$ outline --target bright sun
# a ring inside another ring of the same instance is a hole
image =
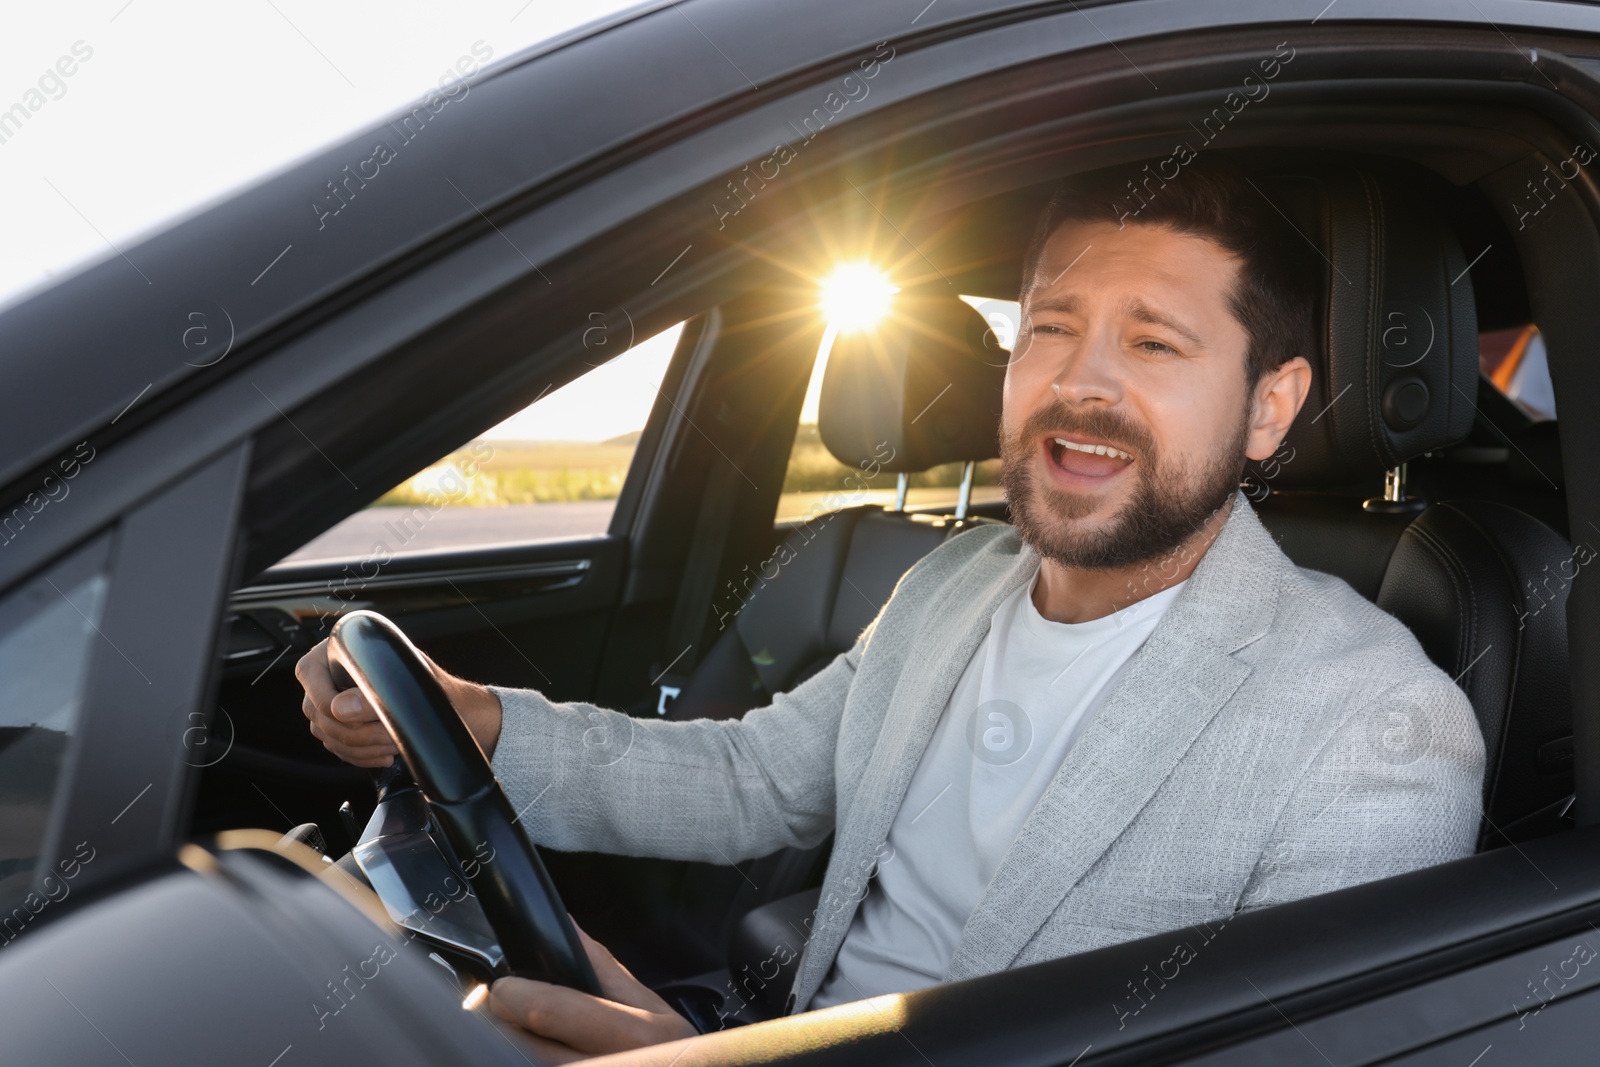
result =
[[[839,265],[821,284],[821,306],[831,326],[841,332],[872,329],[889,311],[892,295],[898,290],[883,272],[865,262]]]

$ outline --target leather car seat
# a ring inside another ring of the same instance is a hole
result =
[[[737,717],[804,681],[851,647],[913,564],[949,537],[994,519],[891,510],[871,503],[825,510],[787,528],[768,565],[748,570],[743,602],[666,710],[669,720]],[[950,462],[978,462],[998,456],[998,424],[1006,355],[987,346],[988,323],[953,294],[900,294],[891,317],[872,332],[843,337],[831,349],[819,398],[818,427],[824,444],[839,462],[854,470],[915,473]],[[732,940],[735,924],[746,911],[819,881],[830,844],[808,849],[787,849],[740,865],[736,871],[702,864],[687,865],[676,896],[688,906],[703,907],[706,901],[731,901],[723,920],[722,943]],[[847,498],[852,487],[842,483],[838,491]]]
[[[808,678],[850,647],[889,597],[902,574],[942,541],[989,519],[891,510],[878,505],[856,505],[821,512],[790,526],[766,567],[746,571],[746,598],[668,709],[668,719],[737,717]],[[874,331],[840,337],[831,350],[819,398],[818,429],[824,445],[840,463],[854,470],[915,473],[950,462],[978,462],[996,457],[1005,353],[986,349],[987,322],[955,295],[911,293],[896,301],[893,314]],[[850,485],[840,485],[841,496],[849,497]]]
[[[1275,459],[1252,465],[1247,479],[1261,519],[1297,564],[1337,575],[1411,627],[1429,657],[1469,695],[1485,740],[1487,760],[1480,848],[1553,830],[1573,790],[1565,608],[1566,587],[1577,564],[1565,539],[1538,520],[1505,504],[1472,500],[1361,503],[1361,496],[1317,491],[1329,486],[1380,485],[1385,472],[1465,437],[1473,425],[1478,384],[1477,325],[1467,265],[1457,240],[1431,206],[1418,179],[1347,164],[1261,176],[1260,188],[1316,244],[1327,265],[1322,350],[1317,356],[1310,396]]]

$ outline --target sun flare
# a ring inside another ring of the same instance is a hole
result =
[[[821,284],[821,307],[830,325],[840,332],[870,330],[888,313],[893,294],[899,291],[882,271],[866,263],[840,264]]]

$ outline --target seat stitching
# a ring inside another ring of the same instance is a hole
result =
[[[1406,530],[1407,534],[1415,533],[1418,541],[1445,565],[1445,571],[1456,591],[1458,602],[1458,631],[1464,636],[1456,664],[1476,645],[1476,633],[1469,605],[1477,603],[1470,574],[1460,558],[1448,544],[1431,531],[1419,529],[1415,523]],[[1485,766],[1485,790],[1487,797],[1483,799],[1480,816],[1485,818],[1498,793],[1500,761],[1504,754],[1504,738],[1509,716],[1503,700],[1499,708],[1500,722],[1496,732],[1494,767]],[[1460,590],[1462,583],[1468,588],[1464,598]],[[1477,702],[1473,701],[1474,712],[1477,719]],[[1452,513],[1459,514],[1457,509],[1451,508]],[[1459,681],[1451,680],[1461,689]],[[1481,733],[1483,726],[1480,718],[1479,725]],[[1471,702],[1473,695],[1467,694]]]
[[[1428,550],[1443,567],[1444,572],[1451,582],[1457,601],[1457,631],[1463,635],[1463,644],[1468,648],[1474,644],[1473,633],[1467,599],[1472,595],[1470,579],[1462,562],[1449,546],[1430,531],[1421,530],[1414,524],[1406,529],[1406,534],[1414,535],[1420,544]],[[1456,664],[1459,665],[1465,654],[1465,648],[1458,648]],[[1462,587],[1464,583],[1468,587],[1464,595]]]
[[[1363,344],[1365,381],[1362,388],[1369,396],[1365,411],[1370,439],[1374,444],[1378,458],[1385,467],[1389,466],[1384,440],[1380,435],[1375,416],[1379,375],[1373,367],[1377,354],[1373,341],[1374,321],[1379,302],[1380,270],[1379,248],[1385,237],[1381,210],[1374,201],[1374,187],[1369,177],[1363,173],[1360,177],[1367,203],[1371,236],[1368,245],[1368,273],[1365,333]]]
[[[1514,698],[1519,683],[1522,653],[1527,631],[1519,629],[1511,642],[1509,676],[1502,706],[1501,736],[1498,751],[1499,761],[1503,761],[1510,735]],[[1510,556],[1505,552],[1499,539],[1491,535],[1477,519],[1457,506],[1451,506],[1450,510],[1463,518],[1487,541],[1513,586],[1514,611],[1526,606],[1527,601],[1521,586],[1516,583],[1517,571]],[[1536,519],[1508,507],[1508,509],[1537,523]],[[1486,804],[1486,811],[1492,805]]]

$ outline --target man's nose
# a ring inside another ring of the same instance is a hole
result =
[[[1108,330],[1094,329],[1085,334],[1081,342],[1064,356],[1051,383],[1052,392],[1063,400],[1073,403],[1098,401],[1114,404],[1122,398],[1121,363],[1115,337]]]

